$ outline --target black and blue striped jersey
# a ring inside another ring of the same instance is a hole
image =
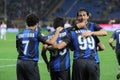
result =
[[[39,30],[39,28],[35,29],[37,30],[27,29],[26,29],[16,35],[16,47],[19,54],[18,57],[18,59],[27,60],[31,60],[38,61],[39,59],[39,42],[40,42],[44,43],[46,40],[46,38],[42,36]]]
[[[87,28],[91,31],[98,31],[102,29],[99,25],[93,22],[88,22],[87,24]],[[96,51],[97,49],[97,45],[100,41],[97,36],[93,36],[96,44],[95,43],[96,47]],[[98,55],[98,52],[95,56],[96,62],[100,63],[98,62],[100,62]]]
[[[98,31],[102,29],[99,25],[93,22],[88,22],[87,25],[88,30],[93,31]]]
[[[92,58],[97,62],[96,58],[95,60],[96,53],[97,55],[96,48],[95,41],[93,37],[91,36],[84,38],[85,37],[81,37],[81,34],[87,31],[90,31],[82,28],[80,29],[79,29],[71,31],[70,32],[67,36],[63,38],[63,41],[67,43],[67,44],[71,44],[74,48],[74,60],[77,60],[79,58],[86,58],[84,59],[89,58],[93,57]]]
[[[50,70],[53,71],[63,71],[68,69],[69,67],[70,69],[70,56],[69,47],[68,46],[66,47],[61,50],[49,50],[50,54]],[[59,33],[58,39],[57,37],[56,43],[60,43],[62,38],[66,36],[68,33],[69,32],[65,29],[63,30]],[[47,35],[47,38],[51,38],[54,34],[54,32],[51,34]]]
[[[120,29],[116,29],[118,30],[115,30],[111,37],[112,38],[115,40],[116,40],[116,50],[120,48]]]

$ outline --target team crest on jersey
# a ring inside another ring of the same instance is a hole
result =
[[[67,35],[67,33],[65,32],[62,33],[61,34],[60,32],[59,37],[63,37]]]

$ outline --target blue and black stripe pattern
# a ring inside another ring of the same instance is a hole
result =
[[[31,60],[38,61],[39,57],[39,48],[38,50],[39,44],[39,39],[44,39],[41,34],[40,34],[38,29],[34,30],[29,29],[25,29],[25,30],[21,32],[18,34],[17,33],[16,40],[17,50],[19,54],[18,57],[18,59],[27,60]],[[42,36],[37,36],[40,35]]]
[[[81,37],[81,34],[89,30],[83,29],[77,29],[79,30],[71,31],[71,35],[74,48],[74,60],[78,59],[79,58],[87,58],[85,59],[90,58],[96,59],[95,58],[96,54],[97,54],[95,46],[95,41],[92,36],[87,37],[85,38]]]
[[[59,50],[50,50],[50,70],[53,71],[62,71],[67,70],[70,66],[70,55],[69,48],[67,47],[63,48],[65,49]],[[63,30],[63,31],[59,33],[59,36],[56,42],[56,43],[60,43],[62,38],[66,36],[68,33],[68,31],[67,30]],[[48,35],[49,38],[55,34],[50,34],[52,35]]]

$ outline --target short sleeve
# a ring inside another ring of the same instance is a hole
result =
[[[93,36],[93,37],[95,41],[97,47],[98,42],[99,44],[100,42],[100,41],[98,37],[97,36]]]
[[[98,31],[102,29],[102,27],[101,27],[97,24],[95,22],[94,27],[94,31]]]
[[[38,40],[43,43],[45,43],[47,39],[47,37],[42,34],[41,33],[40,31],[38,34]]]
[[[70,44],[72,39],[71,38],[71,34],[69,32],[67,36],[66,34],[66,36],[62,38],[62,42],[63,40],[67,45]]]

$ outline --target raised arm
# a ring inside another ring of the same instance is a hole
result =
[[[93,30],[92,35],[101,36],[106,36],[107,34],[108,33],[104,30],[102,29],[98,31],[94,31]]]
[[[86,32],[82,34],[82,37],[85,37],[93,35],[98,36],[106,36],[107,34],[107,32],[105,30],[101,29],[102,30],[90,32]]]
[[[68,45],[66,43],[62,41],[62,42],[58,44],[54,44],[53,43],[52,48],[57,49],[62,49]]]
[[[53,38],[49,39],[46,40],[46,43],[50,44],[54,44],[57,39],[59,35],[59,32],[63,30],[63,27],[59,27],[56,29],[55,36],[54,34]]]

